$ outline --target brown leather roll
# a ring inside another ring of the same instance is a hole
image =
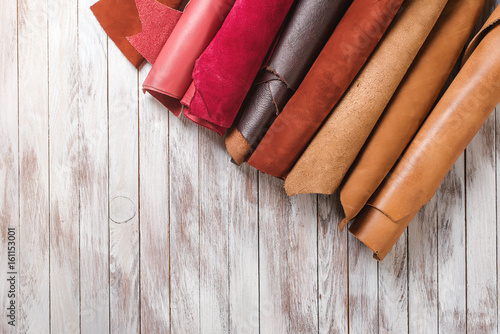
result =
[[[243,107],[240,111],[241,116],[231,130],[232,134],[227,136],[225,140],[227,150],[237,164],[244,162],[250,153],[258,144],[273,121],[296,90],[347,9],[352,0],[299,0],[290,14],[271,57],[266,66],[261,69],[256,79]]]
[[[341,229],[358,214],[394,165],[425,119],[432,108],[461,53],[487,0],[449,0],[440,18],[382,116],[345,180],[341,190],[341,200],[346,217],[340,224]]]
[[[365,66],[342,99],[332,112],[288,176],[285,183],[285,188],[288,194],[292,196],[299,193],[314,193],[331,194],[337,189],[362,147],[383,111],[390,100],[439,17],[448,0],[414,0],[403,3],[403,10],[397,15],[393,24],[375,52]]]
[[[496,106],[500,103],[500,6],[494,12],[478,36],[465,54],[470,56],[457,76],[422,126],[389,176],[381,185],[349,229],[352,233],[372,250],[376,259],[381,260],[385,257],[399,237],[422,206],[432,198],[445,176],[487,119]]]
[[[402,0],[383,0],[379,1],[365,0],[355,0],[349,8],[300,86],[266,134],[249,160],[249,164],[268,174],[278,177],[283,177],[288,171],[312,138],[325,119],[340,99],[377,45],[387,29],[401,5]]]

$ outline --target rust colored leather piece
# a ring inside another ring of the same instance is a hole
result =
[[[233,5],[235,0],[191,0],[161,51],[143,84],[143,90],[150,93],[174,114],[178,116],[183,108],[180,101],[188,89],[192,81],[192,74],[196,60],[205,50],[216,34]]]
[[[231,133],[239,132],[239,136],[227,136],[225,140],[227,150],[238,165],[245,161],[251,152],[258,144],[267,130],[298,87],[344,14],[352,0],[299,0],[290,14],[271,57],[266,66],[261,69],[240,112],[241,116],[230,131]],[[245,138],[246,144],[233,139]],[[251,149],[244,150],[247,146]]]
[[[382,260],[386,255],[422,206],[432,198],[441,182],[500,101],[500,7],[498,7],[482,30],[488,33],[481,33],[477,36],[484,35],[467,51],[470,56],[457,76],[422,126],[389,176],[381,185],[349,229],[354,235],[375,252],[377,260]]]
[[[101,0],[91,6],[91,10],[109,37],[133,65],[137,67],[141,64],[144,59],[140,54],[130,43],[126,37],[136,35],[142,31],[141,23],[136,5],[135,0]],[[182,4],[183,0],[161,0],[159,2],[172,8],[177,8]]]
[[[291,168],[332,109],[338,102],[379,42],[401,5],[402,0],[386,0],[374,2],[373,0],[355,0],[349,8],[298,89],[277,118],[251,156],[248,163],[260,170],[276,177],[283,177]]]
[[[403,9],[396,17],[392,25],[374,53],[342,99],[332,112],[287,177],[285,184],[285,188],[288,194],[292,196],[301,193],[313,193],[332,194],[339,187],[342,180],[355,160],[379,118],[389,102],[438,19],[448,0],[414,0],[403,3]]]
[[[385,111],[346,178],[341,189],[341,201],[346,217],[340,224],[341,229],[358,214],[392,168],[431,110],[462,51],[487,0],[449,0],[447,5],[437,23]]]

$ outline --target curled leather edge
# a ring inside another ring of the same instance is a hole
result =
[[[400,214],[399,217],[394,217],[369,202],[365,206],[360,213],[356,220],[363,221],[363,224],[352,223],[348,230],[352,234],[370,249],[373,253],[373,258],[378,261],[383,261],[401,235],[421,209],[431,198],[428,198],[425,202],[416,204],[418,210],[404,214]],[[494,14],[474,37],[467,47],[464,55],[464,59],[461,65],[463,67],[474,51],[480,44],[487,34],[500,25],[500,17],[496,17]],[[379,231],[386,231],[382,236]],[[500,10],[497,8],[498,14],[500,16]],[[392,237],[387,238],[388,235]]]

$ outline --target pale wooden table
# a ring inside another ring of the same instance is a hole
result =
[[[201,333],[379,333],[487,333],[499,332],[499,271],[497,210],[499,206],[497,161],[500,156],[500,108],[494,113],[448,177],[435,198],[426,206],[383,263],[374,262],[371,252],[351,236],[336,229],[340,214],[337,196],[301,196],[290,199],[284,193],[281,182],[246,167],[238,168],[230,163],[221,138],[182,119],[173,117],[149,96],[140,93],[140,85],[150,69],[146,64],[138,73],[106,37],[88,8],[95,0],[1,0],[0,5],[0,231],[0,333],[42,333]],[[16,328],[7,325],[6,310],[8,305],[7,228],[16,228]]]

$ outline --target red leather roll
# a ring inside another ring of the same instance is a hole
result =
[[[167,41],[164,45],[143,85],[143,90],[150,93],[178,117],[182,109],[180,101],[193,81],[191,77],[196,59],[202,54],[216,34],[233,5],[235,0],[191,0]]]
[[[197,61],[193,73],[193,83],[181,102],[189,108],[184,110],[184,115],[193,121],[222,135],[231,126],[256,75],[264,61],[267,54],[294,0],[255,0],[249,1],[237,0],[224,23],[214,39]]]
[[[136,6],[135,0],[101,0],[90,7],[91,9],[104,30],[110,38],[133,65],[137,67],[141,64],[144,59],[140,53],[130,44],[126,37],[136,35],[142,31],[142,27],[138,10]],[[162,4],[172,8],[178,8],[182,4],[183,0],[157,0]]]
[[[277,118],[251,156],[247,163],[262,171],[276,177],[284,177],[291,168],[330,112],[340,99],[377,45],[392,21],[403,0],[383,0],[375,2],[371,0],[355,0],[345,14],[317,59],[294,95]]]

